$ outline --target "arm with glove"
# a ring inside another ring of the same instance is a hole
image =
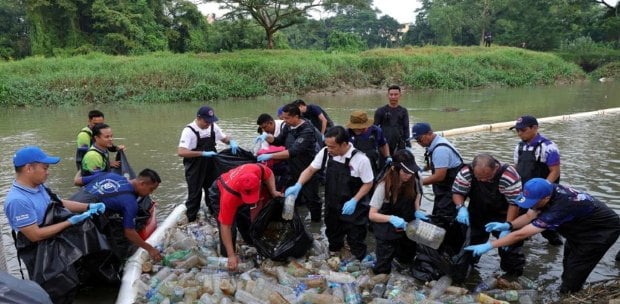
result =
[[[528,225],[518,230],[511,232],[504,236],[494,241],[489,241],[483,244],[473,245],[468,246],[464,248],[465,250],[472,251],[475,256],[479,256],[489,251],[494,248],[503,247],[509,246],[526,238],[541,232],[545,230],[537,227],[532,224],[528,224]],[[511,226],[507,223],[490,222],[484,227],[488,232],[490,228],[491,229],[505,229]]]

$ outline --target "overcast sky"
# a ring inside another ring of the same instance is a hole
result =
[[[412,23],[414,20],[414,12],[420,5],[419,0],[374,0],[374,6],[379,9],[382,13],[381,15],[386,14],[394,18],[400,23]],[[219,4],[215,3],[210,3],[208,4],[199,4],[198,6],[203,14],[215,13],[217,18],[224,13],[218,11]],[[320,18],[320,14],[316,17]]]

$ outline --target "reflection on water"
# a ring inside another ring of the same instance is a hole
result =
[[[509,121],[524,113],[530,113],[538,117],[551,116],[620,106],[620,84],[608,85],[591,84],[561,88],[496,89],[446,92],[404,92],[402,104],[410,109],[411,122],[428,121],[438,130],[492,122]],[[175,154],[181,129],[192,120],[200,104],[196,103],[179,104],[135,105],[102,105],[96,107],[106,113],[106,122],[112,126],[116,144],[124,144],[127,148],[127,155],[136,171],[148,167],[160,172],[163,182],[153,196],[159,202],[158,217],[160,221],[178,204],[185,200],[186,190],[181,159]],[[77,190],[71,184],[75,171],[74,158],[76,133],[86,122],[86,114],[93,106],[59,108],[9,109],[0,114],[0,191],[0,201],[3,202],[14,176],[11,160],[14,151],[24,145],[37,144],[51,154],[61,156],[63,162],[50,168],[49,186],[64,197],[68,197]],[[620,212],[620,170],[619,145],[614,133],[619,129],[619,115],[581,119],[541,125],[541,132],[559,145],[562,157],[562,182],[588,191]],[[213,104],[223,130],[237,139],[242,147],[250,148],[256,135],[256,117],[263,112],[275,114],[276,109],[290,99],[261,98],[256,100],[217,102]],[[478,133],[449,137],[469,162],[478,152],[490,152],[501,160],[512,163],[512,151],[518,139],[515,133],[507,131]],[[561,248],[549,247],[541,237],[535,236],[527,247],[528,263],[526,274],[554,290],[558,288],[562,257]],[[385,93],[366,95],[314,97],[312,101],[325,107],[337,124],[345,124],[352,109],[367,109],[369,113],[386,102]],[[620,249],[617,243],[591,275],[588,281],[595,281],[618,276],[618,269],[611,255]],[[0,220],[9,269],[12,274],[18,275],[18,267],[8,225],[2,213]],[[499,268],[497,254],[488,254],[481,259],[479,272],[483,278]],[[422,161],[423,148],[413,145],[418,161]],[[426,200],[422,206],[429,212],[431,205]],[[453,113],[449,108],[457,108]]]

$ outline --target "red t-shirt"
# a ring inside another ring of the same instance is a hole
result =
[[[229,192],[222,184],[222,181],[230,188],[235,191],[240,192],[240,189],[235,189],[236,185],[232,181],[235,177],[244,174],[254,174],[263,182],[269,179],[273,172],[266,166],[258,164],[244,164],[229,171],[221,175],[222,180],[219,180],[217,184],[220,192],[220,209],[218,219],[221,224],[228,225],[232,225],[236,215],[237,209],[244,204],[244,203],[241,197]],[[264,170],[260,170],[262,166]],[[264,176],[260,176],[262,172]]]

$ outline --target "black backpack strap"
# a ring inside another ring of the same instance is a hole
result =
[[[321,167],[319,171],[320,171],[324,170],[327,164],[328,159],[328,155],[329,156],[327,151],[327,147],[325,147],[323,148],[324,152],[323,159],[322,158],[322,163]]]
[[[226,191],[238,197],[241,197],[240,193],[229,187],[223,180],[220,175],[220,177],[218,177],[218,180],[222,186],[223,186]]]
[[[433,150],[429,153],[428,157],[431,157],[433,152],[434,152],[437,147],[444,146],[448,148],[456,154],[463,165],[464,162],[460,154],[450,145],[446,143],[440,143],[436,145]],[[425,152],[425,157],[427,156]]]
[[[23,273],[21,260],[20,258],[19,251],[17,251],[17,257],[18,262],[19,266],[19,269],[22,279],[25,279],[25,277]],[[14,241],[14,244],[17,250],[17,235],[15,231],[11,228],[11,234]]]
[[[351,157],[345,159],[345,166],[348,166],[350,161],[355,155],[356,154],[358,154],[356,153],[360,151],[354,148],[351,154]]]

